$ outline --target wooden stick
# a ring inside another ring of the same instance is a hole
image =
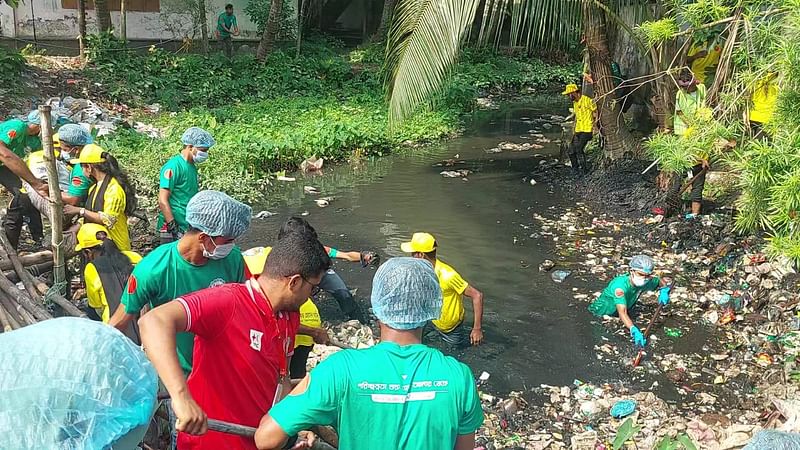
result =
[[[40,264],[53,261],[52,251],[46,250],[44,251],[19,256],[20,261],[24,267]],[[13,270],[15,269],[11,261],[7,259],[0,259],[0,270],[4,271]]]
[[[30,313],[36,320],[33,322],[46,320],[53,317],[40,305],[38,305],[27,295],[18,289],[16,285],[10,281],[4,276],[0,276],[0,288],[11,297],[11,299],[19,304]]]
[[[256,430],[256,428],[222,421],[213,419],[208,419],[208,429],[219,432],[245,437],[254,437]]]
[[[0,247],[4,247],[0,250],[0,254],[10,260],[23,285],[33,300],[37,302],[41,303],[41,296],[35,287],[32,281],[32,277],[22,265],[19,259],[16,251],[10,243],[6,234],[4,231],[0,231]]]
[[[59,187],[58,174],[52,138],[52,130],[50,120],[51,109],[49,105],[43,105],[38,107],[41,119],[41,138],[44,151],[44,158],[47,167],[51,205],[49,217],[52,235],[51,241],[53,254],[54,268],[53,272],[54,280],[54,286],[58,287],[60,295],[66,295],[66,289],[60,286],[65,286],[66,279],[63,240],[63,204]]]
[[[8,332],[13,330],[13,328],[10,322],[7,313],[1,303],[0,305],[0,324],[3,328],[3,332]]]
[[[0,290],[0,304],[3,304],[4,308],[9,314],[9,320],[17,322],[18,328],[29,324],[36,323],[36,320],[20,305],[12,301],[4,292]]]
[[[652,327],[656,319],[659,315],[662,308],[661,302],[659,303],[657,308],[653,316],[644,333],[645,338],[646,340],[649,335]],[[644,346],[639,351],[637,355],[632,364],[635,369],[641,361],[644,351]]]

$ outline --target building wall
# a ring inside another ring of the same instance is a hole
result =
[[[61,3],[70,0],[27,0],[14,9],[0,0],[0,36],[29,40],[33,38],[34,16],[37,39],[57,39],[62,40],[76,39],[78,35],[78,19],[77,10],[63,8]],[[158,40],[181,39],[185,37],[200,38],[201,33],[199,27],[195,30],[191,15],[172,12],[185,10],[181,0],[159,0],[159,12],[150,12],[128,11],[127,16],[127,38],[134,40]],[[232,2],[241,33],[240,39],[254,39],[258,37],[256,27],[249,19],[243,10],[248,0],[206,0],[209,36],[213,39],[218,15],[223,12],[225,4]],[[95,11],[87,9],[87,28],[89,33],[97,32]],[[120,22],[120,15],[118,11],[111,11],[111,17],[114,27],[118,29]],[[31,12],[31,1],[33,2],[33,16]],[[13,25],[16,14],[16,29]]]

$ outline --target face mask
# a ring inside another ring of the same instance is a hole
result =
[[[194,162],[200,164],[206,161],[209,157],[208,152],[202,151],[197,151],[194,156],[193,159]]]
[[[203,252],[203,256],[209,259],[215,260],[219,260],[223,259],[229,255],[232,250],[234,246],[233,242],[226,244],[221,244],[217,245],[212,238],[212,243],[214,244],[215,248],[213,252],[208,252],[204,245]]]
[[[637,287],[641,287],[645,285],[647,282],[647,278],[637,275],[634,274],[632,277],[632,281],[633,285]]]

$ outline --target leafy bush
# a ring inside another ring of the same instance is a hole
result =
[[[7,84],[15,83],[20,79],[26,67],[26,62],[20,53],[8,50],[0,46],[0,82]]]

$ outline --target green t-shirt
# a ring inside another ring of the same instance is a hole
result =
[[[26,154],[25,150],[28,140],[27,125],[24,121],[17,119],[13,119],[0,123],[0,140],[14,153],[22,159]]]
[[[70,183],[67,193],[69,196],[84,199],[87,195],[92,183],[83,173],[80,163],[77,163],[72,167]]]
[[[135,267],[129,279],[120,301],[125,307],[125,313],[137,315],[146,304],[153,308],[173,300],[185,294],[231,282],[244,282],[244,262],[240,249],[236,246],[226,258],[219,260],[210,260],[203,266],[192,265],[181,256],[178,250],[178,241],[159,246],[141,260]],[[188,333],[178,333],[176,340],[179,359],[182,367],[186,373],[191,371],[194,334]]]
[[[640,294],[645,291],[652,291],[657,289],[661,280],[657,277],[653,277],[641,287],[636,287],[631,284],[629,274],[624,274],[616,277],[611,281],[601,294],[588,308],[591,313],[598,317],[605,315],[613,315],[617,314],[616,305],[625,305],[627,309],[632,307],[638,299]]]
[[[401,346],[391,342],[383,342],[371,348],[362,350],[343,350],[332,355],[310,372],[310,382],[306,391],[298,395],[290,395],[271,409],[269,414],[287,434],[292,435],[313,425],[333,425],[338,431],[341,448],[352,450],[397,449],[453,449],[457,436],[475,432],[483,422],[483,413],[472,373],[467,366],[433,348],[421,344]]]
[[[198,176],[197,169],[195,165],[186,161],[181,154],[172,157],[161,168],[160,175],[159,188],[170,190],[169,204],[171,208],[174,218],[182,232],[186,231],[188,227],[186,220],[186,207],[189,201],[198,191]],[[164,225],[165,219],[162,212],[159,212],[157,223],[157,231]]]
[[[237,21],[235,15],[229,15],[224,12],[219,15],[218,19],[217,30],[222,37],[228,37],[232,35],[223,28],[223,23],[228,30],[233,30],[233,27],[237,25]]]

